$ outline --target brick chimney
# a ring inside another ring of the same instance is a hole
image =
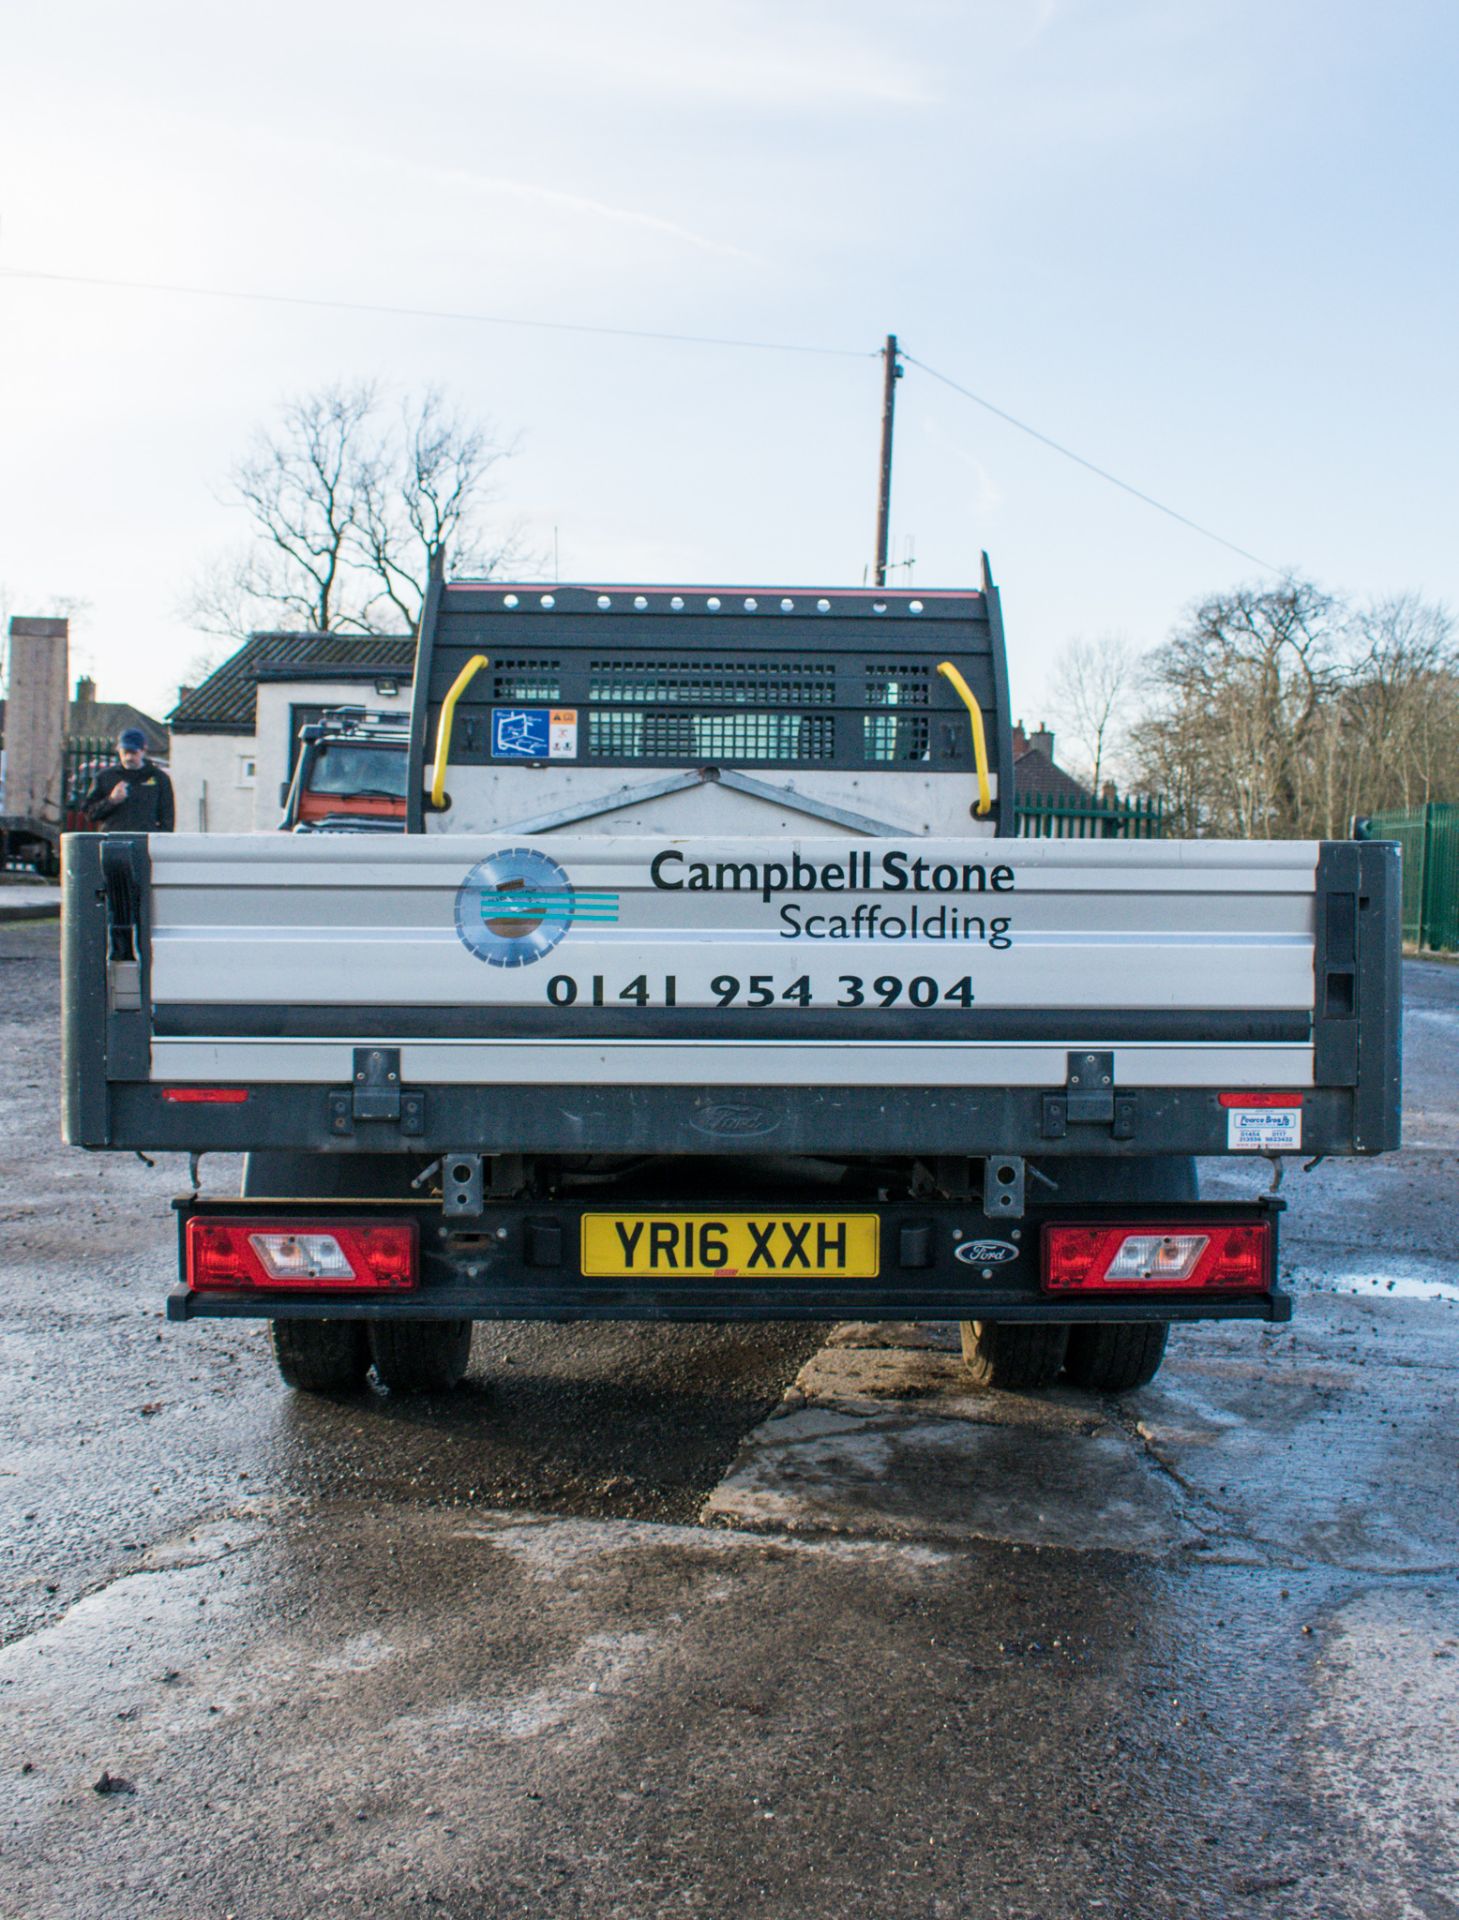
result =
[[[1046,723],[1041,722],[1039,728],[1028,737],[1030,746],[1044,755],[1051,763],[1054,759],[1054,735],[1047,727]]]
[[[96,684],[93,678],[86,675],[77,679],[75,686],[74,704],[80,707],[88,707],[96,704]]]
[[[15,616],[9,623],[10,648],[8,698],[6,712],[6,811],[59,824],[61,816],[62,744],[66,730],[69,628],[67,619]]]

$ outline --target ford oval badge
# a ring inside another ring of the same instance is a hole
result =
[[[1018,1258],[1019,1249],[1008,1242],[992,1239],[980,1239],[961,1242],[954,1249],[955,1258],[964,1264],[984,1266],[1006,1263]]]

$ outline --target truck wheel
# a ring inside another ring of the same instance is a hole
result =
[[[1059,1323],[961,1322],[962,1352],[968,1370],[977,1386],[1014,1391],[1048,1387],[1056,1381],[1065,1362],[1069,1328]]]
[[[438,1321],[379,1321],[370,1326],[370,1341],[376,1372],[383,1385],[398,1393],[425,1393],[446,1391],[460,1383],[469,1362],[473,1325],[471,1319]]]
[[[1168,1332],[1167,1322],[1137,1322],[1081,1325],[1070,1328],[1065,1372],[1077,1386],[1108,1393],[1121,1393],[1148,1384],[1156,1374],[1164,1354]]]
[[[1181,1155],[1128,1160],[1083,1157],[1045,1163],[1049,1175],[1058,1181],[1059,1198],[1070,1201],[1101,1200],[1187,1203],[1199,1198],[1196,1160]],[[1066,1372],[1072,1383],[1094,1391],[1121,1393],[1149,1383],[1160,1366],[1165,1350],[1168,1322],[1081,1324],[1070,1328]]]
[[[298,1319],[279,1319],[272,1322],[272,1340],[277,1367],[287,1386],[312,1393],[334,1393],[358,1387],[364,1380],[370,1365],[369,1343],[364,1325],[360,1322]]]

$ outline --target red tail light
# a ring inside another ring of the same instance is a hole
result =
[[[1292,1107],[1302,1107],[1304,1099],[1303,1093],[1286,1091],[1272,1092],[1221,1092],[1218,1096],[1220,1106],[1227,1109]]]
[[[1234,1224],[1186,1220],[1178,1223],[1147,1222],[1122,1226],[1046,1226],[1043,1231],[1043,1287],[1049,1292],[1088,1290],[1131,1292],[1174,1290],[1261,1292],[1269,1290],[1270,1228],[1265,1222]]]
[[[229,1221],[198,1217],[187,1221],[186,1262],[188,1285],[195,1290],[262,1288],[302,1291],[401,1290],[415,1286],[418,1274],[418,1237],[416,1223],[348,1224],[329,1220],[286,1222],[277,1220]]]
[[[248,1090],[243,1088],[179,1087],[164,1087],[161,1096],[164,1102],[175,1104],[243,1104],[249,1099]]]

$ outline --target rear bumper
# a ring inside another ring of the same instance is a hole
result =
[[[158,1083],[113,1083],[96,1137],[70,1129],[71,1144],[163,1152],[245,1152],[270,1149],[331,1154],[396,1153],[423,1161],[443,1152],[554,1154],[744,1155],[768,1151],[846,1159],[935,1154],[1013,1154],[1043,1160],[1067,1154],[1131,1159],[1177,1154],[1211,1157],[1229,1153],[1229,1114],[1217,1088],[1121,1087],[1116,1126],[1067,1123],[1062,1088],[871,1085],[844,1088],[580,1085],[407,1087],[400,1118],[351,1121],[349,1087],[250,1085],[237,1105],[182,1104]],[[1310,1087],[1302,1089],[1302,1155],[1373,1154],[1398,1146],[1396,1126],[1366,1113],[1352,1087]]]
[[[458,1222],[446,1226],[435,1202],[178,1200],[180,1287],[168,1299],[168,1318],[178,1320],[208,1317],[374,1319],[733,1321],[960,1320],[1079,1323],[1219,1319],[1288,1320],[1292,1302],[1276,1285],[1280,1201],[1265,1197],[1251,1203],[1132,1203],[1031,1208],[1018,1223],[987,1221],[977,1202],[847,1203],[845,1211],[878,1216],[880,1271],[871,1278],[777,1276],[772,1280],[664,1275],[607,1279],[584,1274],[579,1252],[583,1214],[613,1211],[605,1203],[491,1204],[466,1232]],[[414,1218],[420,1225],[421,1274],[411,1292],[331,1293],[189,1290],[183,1250],[189,1219],[247,1217],[299,1228],[326,1226],[331,1218],[357,1220],[365,1213],[377,1221]],[[1270,1229],[1265,1290],[1236,1294],[1162,1290],[1051,1296],[1041,1287],[1040,1252],[1044,1225],[1116,1224],[1137,1227],[1143,1222],[1237,1225],[1260,1221]],[[998,1248],[995,1265],[968,1260],[967,1249],[977,1242]],[[631,1212],[652,1215],[654,1207],[635,1200]],[[824,1192],[813,1203],[816,1214],[829,1212]],[[661,1207],[664,1215],[684,1212],[681,1204]]]

